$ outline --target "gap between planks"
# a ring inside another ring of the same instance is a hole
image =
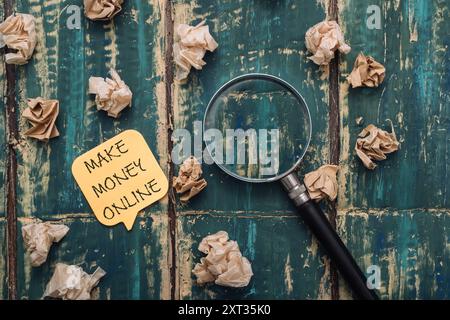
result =
[[[350,207],[352,208],[340,209],[337,212],[337,217],[383,216],[386,215],[396,216],[412,214],[417,215],[431,215],[435,216],[446,215],[450,215],[450,208],[422,208],[420,207],[404,209],[396,209],[391,207],[379,208],[372,208]],[[273,211],[269,213],[256,211],[250,212],[246,211],[210,210],[191,210],[177,213],[177,217],[198,216],[206,216],[236,218],[298,218],[298,215],[292,211]],[[90,222],[98,222],[93,213],[89,212],[74,213],[70,212],[69,213],[49,214],[43,218],[47,221],[53,221],[68,222],[80,219]],[[17,221],[21,223],[30,223],[39,219],[35,217],[18,217]],[[155,212],[149,212],[139,218],[150,218],[159,214]],[[7,218],[0,217],[0,222],[6,222]]]
[[[173,190],[173,186],[174,166],[171,160],[171,155],[173,147],[172,135],[173,131],[174,116],[173,113],[173,101],[172,90],[174,82],[173,61],[173,36],[174,26],[173,7],[172,0],[164,2],[164,13],[165,17],[164,21],[165,39],[165,72],[164,77],[166,94],[165,95],[167,120],[168,140],[167,138],[168,161],[168,177],[169,183],[168,200],[168,210],[170,250],[168,257],[169,257],[170,279],[170,296],[171,300],[178,299],[177,290],[177,282],[176,243],[177,218],[176,209],[176,199]]]
[[[7,145],[5,193],[6,191],[6,213],[7,229],[6,233],[7,243],[7,277],[8,299],[14,301],[17,297],[17,226],[16,203],[17,165],[17,161],[15,149],[15,145],[18,137],[18,132],[16,118],[16,113],[17,107],[15,97],[15,90],[16,72],[15,65],[9,65],[4,62],[6,73],[6,133]],[[14,0],[5,0],[4,5],[4,16],[10,16],[14,11]]]
[[[340,153],[340,122],[339,99],[339,52],[335,51],[335,57],[330,64],[329,75],[329,128],[330,150],[330,163],[332,164],[339,165]],[[332,260],[330,266],[330,275],[331,297],[332,300],[339,300],[339,278],[337,269]],[[338,4],[338,0],[329,0],[329,3],[327,15],[329,19],[338,22],[339,11]],[[337,213],[337,205],[335,200],[328,205],[329,218],[330,222],[334,229],[336,229]]]

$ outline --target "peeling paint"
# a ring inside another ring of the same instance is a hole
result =
[[[117,67],[117,56],[118,52],[116,33],[114,21],[113,19],[103,26],[104,30],[105,28],[105,39],[111,40],[109,41],[111,42],[104,47],[105,57],[109,58],[106,64],[107,64],[108,68],[116,69]]]
[[[308,255],[305,260],[303,266],[303,268],[309,268],[312,260],[315,260],[317,257],[317,253],[319,244],[318,243],[315,237],[311,237],[311,245],[306,248],[308,253]]]
[[[354,115],[353,107],[369,121],[373,118],[382,123],[387,114],[399,124],[401,140],[407,136],[409,123],[411,132],[417,124],[411,122],[411,114],[403,103],[396,83],[402,84],[407,91],[417,84],[420,93],[418,97],[425,112],[412,115],[420,123],[426,123],[419,142],[422,154],[419,160],[431,165],[435,161],[429,154],[433,149],[432,144],[439,135],[445,138],[445,93],[439,92],[440,100],[433,100],[435,96],[429,82],[435,71],[427,69],[431,62],[437,65],[443,64],[447,47],[441,43],[440,30],[444,28],[443,20],[447,11],[439,2],[429,29],[426,14],[432,5],[421,8],[418,1],[409,1],[406,21],[406,8],[400,0],[383,4],[383,15],[396,14],[406,33],[390,36],[386,30],[383,34],[384,47],[377,53],[398,60],[400,74],[393,73],[385,81],[385,86],[367,93],[379,98],[374,112],[365,106],[349,105],[349,86],[343,81],[340,88],[341,124],[341,168],[339,172],[338,229],[344,238],[351,243],[362,266],[379,261],[384,265],[381,292],[382,298],[427,297],[440,294],[446,263],[441,260],[448,257],[450,247],[447,234],[431,242],[412,227],[423,219],[449,219],[450,211],[438,204],[433,209],[421,208],[402,210],[391,207],[395,199],[381,207],[366,208],[370,202],[370,194],[358,193],[356,180],[361,178],[367,189],[372,181],[377,189],[374,194],[396,194],[382,183],[389,171],[398,170],[393,162],[370,176],[368,172],[360,173],[352,166],[351,126],[349,117]],[[22,158],[19,163],[20,191],[21,223],[30,222],[37,209],[36,202],[49,192],[51,145],[38,144],[28,139],[21,139],[16,148]],[[60,24],[56,16],[61,0],[53,0],[43,7],[41,1],[33,0],[31,10],[37,16],[40,41],[32,60],[26,68],[34,70],[41,95],[54,95],[56,91],[58,52],[48,45],[49,41],[60,41],[56,30]],[[154,89],[156,106],[157,122],[152,125],[157,131],[157,148],[161,166],[166,169],[170,156],[167,151],[167,128],[174,125],[166,121],[164,73],[164,15],[165,0],[151,0],[153,12],[146,21],[146,28],[157,26],[156,39],[152,44],[153,72],[145,76],[147,80],[157,77]],[[144,244],[142,250],[146,262],[151,263],[156,259],[161,271],[160,288],[154,288],[158,283],[159,272],[147,267],[142,272],[146,274],[148,292],[159,292],[163,299],[170,298],[170,257],[168,223],[165,213],[168,197],[161,204],[161,212],[150,212],[141,214],[140,230],[146,230],[152,221],[151,234],[156,240],[156,246]],[[194,116],[200,116],[205,97],[211,94],[208,82],[194,73],[186,86],[175,84],[173,94],[176,126],[187,126]],[[250,206],[251,210],[229,210],[220,208],[209,210],[194,202],[179,213],[179,219],[192,219],[193,224],[203,219],[226,218],[248,219],[269,223],[279,218],[291,224],[296,217],[290,210],[270,211]],[[259,62],[274,54],[282,55],[286,61],[305,56],[301,49],[280,47],[267,49],[253,48],[248,50],[243,42],[236,44],[240,54],[226,63],[237,63],[233,72],[246,72],[250,70],[270,70],[270,64]],[[182,230],[179,220],[177,235],[178,266],[176,284],[177,299],[193,297],[192,258],[193,235]],[[318,82],[320,70],[309,68],[305,72],[306,78],[299,83],[314,92],[311,106],[317,108],[314,113],[323,113],[322,105],[329,105],[328,81]],[[213,16],[214,8],[202,7],[199,1],[184,3],[177,1],[175,5],[175,23],[189,23]],[[290,254],[274,251],[285,263],[280,265],[282,291],[289,294],[298,292],[302,282],[297,285],[297,268]],[[229,32],[232,26],[247,23],[247,13],[240,7],[209,20],[214,31]],[[110,66],[121,62],[114,23],[105,24],[105,40],[112,40],[105,48]],[[73,213],[38,212],[44,216],[66,222],[97,223],[91,213],[79,212],[75,207]],[[319,142],[309,150],[313,164],[329,158],[327,130],[320,130],[314,138]],[[313,278],[322,268],[314,270],[317,258],[317,242],[313,239],[308,248],[304,266]],[[24,109],[29,87],[26,81],[24,68],[20,68],[18,82],[19,111]],[[326,259],[317,297],[330,299],[329,277],[330,265]],[[103,129],[92,109],[84,112],[83,124],[85,128],[98,127],[99,139],[103,139]],[[248,251],[256,259],[261,257],[255,245],[256,234],[250,232],[244,236],[251,247]],[[30,266],[24,263],[24,285],[28,290],[34,280]],[[204,292],[207,297],[214,298],[220,296],[214,287],[205,287]],[[85,53],[90,59],[87,68],[93,68],[93,57],[97,54],[87,46]],[[124,255],[137,258],[140,250],[127,248]],[[436,277],[430,280],[422,272],[426,270],[436,270]],[[118,244],[117,237],[112,229],[107,231],[108,239]],[[328,1],[317,0],[316,5],[328,12]],[[434,247],[442,248],[438,262],[431,253]],[[389,45],[392,41],[400,43],[398,56]],[[351,298],[344,284],[340,294],[342,299]],[[445,184],[436,190],[441,198],[446,198]],[[401,157],[405,160],[412,147],[406,144]],[[43,165],[37,173],[30,171],[36,161]],[[107,288],[104,293],[106,298],[114,298],[116,293]],[[366,233],[360,237],[354,236],[359,230],[351,229],[353,224]],[[347,9],[345,0],[338,0],[341,12]],[[140,17],[141,12],[133,8],[131,14],[133,19]],[[442,82],[445,78],[443,72],[432,78]],[[73,259],[80,260],[88,258],[85,251]],[[19,120],[22,133],[28,126],[24,120]],[[88,44],[95,40],[92,35],[86,34],[85,40]],[[44,33],[42,25],[52,23],[49,32]],[[429,226],[439,229],[441,220],[437,220]],[[349,25],[350,21],[344,13],[340,20]],[[344,72],[348,67],[344,58],[340,69]],[[87,98],[85,108],[92,107],[92,101]],[[114,123],[113,130],[120,130],[120,123]],[[0,279],[4,269],[0,258]],[[301,288],[314,291],[315,286]],[[140,294],[135,286],[133,296]],[[403,222],[409,217],[414,223]],[[152,113],[146,113],[143,117],[151,117]],[[405,80],[403,73],[412,77]],[[432,109],[435,101],[438,108]],[[91,267],[98,261],[91,261]]]
[[[326,257],[325,256],[322,260],[324,265],[324,269],[325,271],[323,275],[320,280],[317,299],[320,300],[330,300],[331,298],[330,283],[329,281],[330,277],[330,260]]]
[[[293,290],[293,282],[292,275],[293,269],[291,265],[290,259],[290,255],[288,254],[286,261],[284,270],[285,282],[286,290],[288,294],[291,294]]]
[[[160,292],[160,298],[166,300],[170,299],[170,266],[170,260],[169,262],[170,252],[166,249],[170,247],[169,246],[168,217],[159,213],[151,215],[152,223],[152,233],[159,239],[159,243],[160,247],[158,251],[159,253],[159,272],[161,273]],[[154,255],[151,259],[155,259]]]
[[[160,164],[166,174],[168,173],[169,156],[167,148],[169,136],[168,138],[167,110],[166,105],[165,72],[165,62],[164,53],[165,47],[164,42],[165,38],[164,36],[165,16],[164,12],[165,8],[165,2],[157,1],[153,3],[154,7],[159,9],[155,15],[159,17],[159,22],[157,25],[157,35],[159,35],[156,40],[153,50],[155,69],[155,76],[160,80],[156,83],[155,94],[157,106],[158,123],[157,124],[157,147]],[[168,204],[168,198],[166,195],[160,202],[166,205]]]
[[[192,257],[192,253],[193,247],[194,242],[190,233],[184,233],[182,225],[179,221],[177,224],[177,230],[178,244],[176,250],[177,250],[178,274],[177,272],[178,279],[177,279],[179,294],[179,299],[189,299],[192,294],[192,287],[194,283],[192,279],[192,271],[194,264]]]

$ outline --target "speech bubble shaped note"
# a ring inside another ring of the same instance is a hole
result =
[[[168,181],[143,136],[135,130],[127,130],[94,148],[75,159],[72,165],[72,173],[87,200],[97,219],[106,226],[112,226],[120,223],[124,224],[127,230],[131,230],[137,215],[139,211],[164,197],[168,190]]]

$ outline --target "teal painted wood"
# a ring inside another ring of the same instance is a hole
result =
[[[214,53],[207,53],[205,59],[207,65],[200,71],[192,70],[187,84],[176,85],[174,91],[175,124],[177,128],[185,128],[192,131],[193,122],[203,120],[204,111],[209,100],[218,88],[233,77],[250,72],[259,72],[277,75],[288,81],[301,92],[309,106],[312,115],[313,127],[313,135],[311,145],[303,163],[302,170],[306,172],[328,161],[328,80],[319,80],[320,74],[316,65],[307,61],[304,40],[304,34],[310,25],[325,18],[324,9],[314,1],[305,2],[291,1],[274,1],[270,3],[258,1],[223,1],[219,4],[213,4],[208,1],[175,1],[175,27],[180,23],[195,24],[206,18],[213,36],[220,45]],[[205,166],[204,171],[210,185],[208,189],[190,204],[189,209],[202,210],[254,210],[264,212],[270,212],[276,210],[293,210],[278,184],[264,185],[253,185],[238,182],[222,173],[216,166]]]
[[[6,260],[6,218],[5,180],[6,176],[6,156],[7,152],[6,133],[6,127],[5,108],[4,99],[0,99],[0,110],[2,110],[2,114],[0,117],[0,186],[0,299],[6,299],[7,297]],[[6,79],[4,59],[2,54],[0,65],[0,89],[2,93],[2,97],[5,96],[6,90]],[[0,6],[0,18],[3,22],[3,6]]]
[[[40,96],[59,99],[60,103],[60,114],[56,123],[61,136],[46,143],[32,140],[22,136],[28,125],[18,116],[21,143],[18,152],[18,165],[17,208],[18,216],[25,219],[35,216],[44,220],[56,219],[63,223],[69,223],[73,220],[75,224],[64,244],[65,252],[60,253],[66,262],[81,263],[87,252],[100,259],[90,248],[94,247],[104,254],[102,266],[110,275],[101,294],[105,298],[159,299],[170,297],[167,262],[167,198],[148,208],[142,215],[144,220],[152,221],[151,214],[162,215],[155,232],[142,232],[138,221],[131,232],[127,233],[122,225],[110,230],[104,228],[94,220],[89,207],[72,177],[71,168],[72,161],[79,155],[121,131],[132,128],[141,132],[165,170],[167,161],[167,137],[163,130],[166,120],[162,77],[164,69],[163,53],[164,49],[163,21],[164,11],[157,1],[126,1],[121,13],[110,23],[89,21],[83,14],[82,0],[77,2],[81,10],[81,28],[70,30],[66,24],[68,17],[67,6],[74,5],[74,1],[39,1],[17,0],[17,12],[28,12],[36,17],[39,42],[32,60],[25,66],[19,68],[16,90],[20,113],[26,106],[26,98]],[[134,93],[132,109],[126,109],[117,121],[96,110],[93,96],[87,94],[88,80],[90,76],[106,77],[109,68],[115,68]],[[21,260],[19,264],[19,285],[21,297],[38,298],[50,274],[47,264],[44,272],[32,269]],[[154,275],[154,283],[147,282],[146,273]],[[142,251],[145,247],[149,254],[144,257]],[[18,253],[19,257],[24,256],[22,247]],[[144,239],[149,246],[140,245]],[[23,240],[19,234],[19,244]]]
[[[278,183],[253,185],[241,182],[227,176],[214,165],[202,167],[209,186],[187,205],[176,207],[180,215],[193,213],[200,214],[198,218],[180,216],[181,225],[188,228],[176,236],[182,242],[190,237],[189,232],[195,232],[195,240],[191,246],[178,246],[180,269],[179,294],[181,298],[210,298],[214,296],[225,298],[253,298],[257,297],[274,298],[300,298],[329,297],[328,282],[321,285],[319,280],[324,276],[324,268],[304,268],[301,256],[308,256],[308,248],[303,244],[312,242],[310,232],[299,227],[294,208]],[[174,115],[176,128],[186,128],[192,132],[194,121],[201,121],[208,101],[220,86],[233,77],[250,72],[259,72],[277,75],[288,81],[304,95],[312,114],[313,132],[311,147],[303,163],[302,171],[306,172],[327,162],[329,158],[328,125],[328,80],[320,80],[321,74],[316,65],[308,61],[304,41],[304,35],[308,27],[324,19],[326,10],[315,1],[226,1],[213,3],[209,1],[174,1],[175,29],[179,23],[195,24],[206,18],[212,34],[219,46],[215,52],[205,54],[206,66],[200,71],[191,71],[187,84],[174,84]],[[253,263],[256,271],[255,283],[245,290],[237,291],[198,288],[191,281],[190,271],[193,266],[191,259],[187,262],[182,258],[191,250],[195,253],[199,238],[228,227],[228,221],[233,227],[233,232],[238,238],[255,233],[256,240],[238,242],[244,252],[258,252],[258,260]],[[292,241],[291,246],[275,248],[263,238],[273,224],[281,232],[297,228],[296,232],[285,232],[282,241]],[[273,281],[276,287],[268,288],[271,279],[265,279],[283,267],[289,255],[294,272],[292,278],[292,292],[287,286],[283,273],[278,274]],[[319,266],[322,257],[320,253],[313,257],[312,265]],[[226,217],[216,218],[209,216],[214,211]],[[236,218],[243,214],[250,214],[246,219]],[[262,251],[267,255],[263,263]]]
[[[0,218],[0,300],[5,299],[7,299],[8,295],[7,286],[7,268],[6,270],[7,262],[6,258],[7,256],[6,233],[6,222],[4,218]]]
[[[450,210],[438,209],[423,209],[401,210],[390,209],[388,210],[353,210],[342,213],[339,217],[339,230],[348,246],[352,249],[354,256],[362,267],[366,268],[371,265],[379,265],[381,272],[381,287],[379,291],[382,299],[450,299],[450,271],[449,267],[450,255]],[[343,298],[348,297],[348,291],[340,290]]]
[[[178,254],[177,260],[179,273],[180,293],[180,299],[325,299],[329,298],[329,284],[326,264],[321,261],[321,255],[316,241],[311,238],[303,223],[289,212],[285,214],[279,213],[272,215],[259,215],[253,212],[238,214],[225,212],[210,214],[192,214],[179,217],[178,226],[178,234],[179,238],[177,250]],[[192,268],[205,255],[197,249],[200,242],[205,235],[214,233],[220,230],[228,231],[231,240],[237,241],[243,255],[251,262],[254,275],[248,286],[243,288],[229,288],[212,284],[200,286],[195,284],[195,278],[192,274]]]
[[[139,1],[127,1],[122,13],[110,23],[90,21],[82,15],[80,31],[67,29],[66,22],[69,15],[64,10],[72,1],[56,1],[44,6],[41,1],[35,2],[17,1],[17,11],[30,12],[36,16],[39,41],[33,59],[27,65],[20,69],[17,84],[19,94],[17,98],[20,104],[20,112],[26,107],[26,98],[40,95],[49,98],[57,98],[60,102],[60,114],[57,121],[60,137],[52,140],[47,144],[24,137],[23,133],[29,125],[19,118],[22,144],[19,154],[18,212],[20,216],[51,216],[57,214],[89,212],[89,207],[72,177],[71,165],[74,158],[107,139],[124,130],[132,128],[139,130],[144,136],[157,157],[165,164],[167,142],[164,136],[160,134],[158,124],[165,122],[164,106],[158,105],[164,97],[158,96],[157,89],[161,84],[162,70],[159,64],[163,64],[161,54],[164,38],[160,30],[161,11],[156,5]],[[134,93],[133,108],[125,110],[120,118],[116,120],[107,116],[105,112],[98,112],[94,104],[94,96],[87,94],[88,80],[90,76],[106,77],[111,66],[115,68]],[[154,212],[162,210],[158,203],[149,210]]]
[[[40,299],[54,270],[54,265],[59,262],[70,264],[80,265],[85,271],[91,273],[98,267],[102,268],[108,273],[100,282],[94,297],[100,299],[151,299],[168,297],[168,289],[165,272],[160,270],[167,264],[167,257],[163,252],[168,249],[158,239],[166,235],[166,225],[159,215],[150,217],[146,216],[137,218],[137,224],[131,233],[122,228],[108,228],[101,225],[93,218],[66,218],[63,222],[70,227],[70,231],[61,242],[52,246],[49,256],[45,264],[39,267],[32,268],[29,262],[29,256],[24,254],[23,241],[18,241],[19,248],[18,263],[19,267],[18,274],[18,298],[23,299]]]
[[[450,80],[449,76],[450,62],[447,52],[450,23],[448,19],[448,2],[439,0],[427,1],[351,1],[341,2],[341,23],[345,30],[346,39],[352,47],[352,52],[342,59],[341,109],[343,117],[342,158],[345,168],[340,176],[345,182],[345,187],[341,189],[340,206],[375,208],[390,207],[399,209],[408,208],[426,208],[431,207],[448,208],[450,204],[450,181],[449,177],[450,155],[450,101],[448,91]],[[390,125],[386,119],[391,119],[402,148],[397,152],[392,154],[373,171],[365,169],[353,150],[357,136],[364,126],[370,123],[390,131]],[[386,81],[377,89],[366,88],[348,89],[344,76],[351,71],[356,55],[361,51],[372,56],[386,66]],[[382,30],[369,30],[366,25],[366,10],[369,5],[377,5],[381,8]],[[360,116],[364,117],[364,125],[357,126],[354,119]]]
[[[449,203],[448,156],[450,113],[447,89],[449,85],[447,48],[448,6],[443,0],[423,1],[353,1],[340,1],[340,20],[353,52],[341,59],[341,96],[342,140],[339,197],[339,231],[362,267],[379,263],[382,274],[381,298],[449,298]],[[150,299],[170,297],[168,229],[166,199],[142,213],[130,234],[121,227],[110,229],[102,227],[93,217],[71,175],[70,164],[76,156],[117,133],[129,128],[141,130],[166,171],[167,145],[163,75],[164,71],[164,5],[156,1],[126,1],[123,11],[111,23],[91,22],[82,17],[81,30],[69,30],[66,26],[68,0],[55,1],[44,6],[42,0],[17,0],[17,11],[33,13],[37,18],[40,42],[30,64],[19,67],[16,89],[20,113],[26,106],[26,98],[40,95],[61,100],[61,110],[57,124],[62,136],[45,144],[22,137],[28,125],[18,117],[22,138],[18,147],[18,205],[19,227],[35,217],[65,222],[72,228],[66,238],[52,249],[48,262],[40,268],[30,268],[19,233],[18,272],[19,298],[39,299],[57,261],[79,264],[91,272],[98,264],[108,272],[97,293],[99,298]],[[309,233],[295,216],[294,210],[277,184],[252,186],[227,177],[216,166],[204,166],[208,188],[185,206],[178,205],[177,255],[177,297],[186,299],[203,298],[329,298],[328,264]],[[307,61],[303,38],[307,28],[326,17],[320,1],[223,1],[216,5],[204,0],[190,1],[177,0],[174,5],[175,23],[196,23],[206,18],[219,45],[217,52],[207,54],[205,70],[192,72],[188,85],[174,85],[175,128],[192,128],[193,121],[202,119],[205,106],[214,91],[231,77],[248,72],[265,72],[279,75],[292,83],[306,97],[315,123],[313,141],[301,172],[306,172],[328,161],[328,82],[321,80],[316,66]],[[227,230],[253,264],[255,276],[248,288],[235,290],[212,286],[201,287],[194,285],[191,270],[200,257],[197,247],[202,237],[219,230]],[[358,116],[387,129],[386,119],[392,120],[402,145],[401,151],[391,155],[373,172],[365,169],[353,153],[356,136],[362,129],[353,122]],[[88,76],[105,76],[109,67],[115,67],[134,92],[134,105],[118,121],[96,111],[92,97],[86,94]],[[344,77],[351,69],[357,53],[362,50],[387,66],[387,79],[379,89],[348,89]],[[368,4],[379,4],[383,18],[383,30],[367,30],[365,23]],[[0,240],[5,238],[4,161],[2,152],[0,159]],[[0,298],[6,298],[6,248],[4,239],[0,244]],[[345,285],[341,283],[341,298],[350,297]],[[0,134],[5,137],[3,117],[0,121]],[[0,85],[4,76],[3,64],[0,68]]]
[[[6,167],[7,144],[6,141],[6,116],[5,99],[3,98],[0,101],[0,108],[1,112],[0,123],[0,183],[0,219],[5,216],[6,209],[5,196],[5,189]],[[4,59],[3,52],[3,48],[0,61],[0,90],[2,93],[2,97],[6,96],[6,75]],[[0,18],[3,22],[3,6],[0,6]]]
[[[352,52],[341,59],[341,91],[342,141],[339,199],[340,215],[340,232],[345,235],[350,249],[365,267],[371,264],[380,265],[382,274],[382,287],[380,292],[383,298],[396,299],[439,299],[448,298],[450,291],[447,266],[450,262],[448,246],[449,226],[448,212],[449,204],[449,169],[450,115],[448,89],[450,83],[448,73],[450,62],[447,54],[448,46],[448,4],[444,1],[345,1],[340,2],[341,24],[345,32],[346,39],[352,47]],[[386,119],[391,119],[402,148],[397,152],[392,154],[373,171],[365,169],[353,150],[357,136],[364,126],[371,123],[390,131],[390,125]],[[360,51],[372,56],[386,66],[386,79],[379,88],[349,89],[344,77],[352,70],[354,60]],[[381,30],[369,30],[366,25],[368,5],[378,5],[381,10]],[[364,117],[364,125],[358,126],[355,122],[355,117]],[[341,295],[346,296],[348,292],[341,289]]]

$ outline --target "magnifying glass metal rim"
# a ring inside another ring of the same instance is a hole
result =
[[[212,155],[209,145],[205,142],[209,154],[215,163],[221,170],[239,180],[254,183],[263,183],[277,181],[293,172],[299,165],[303,159],[309,147],[312,135],[312,123],[311,116],[308,105],[302,95],[290,84],[284,80],[276,76],[262,73],[250,73],[235,77],[224,84],[217,90],[210,100],[206,108],[203,121],[203,131],[205,128],[206,120],[212,105],[223,92],[232,86],[240,82],[247,80],[255,80],[259,79],[272,81],[280,85],[291,92],[304,106],[308,115],[309,129],[307,142],[302,154],[292,167],[288,170],[276,176],[262,179],[258,178],[249,178],[241,176],[229,170],[222,164],[218,163]]]

